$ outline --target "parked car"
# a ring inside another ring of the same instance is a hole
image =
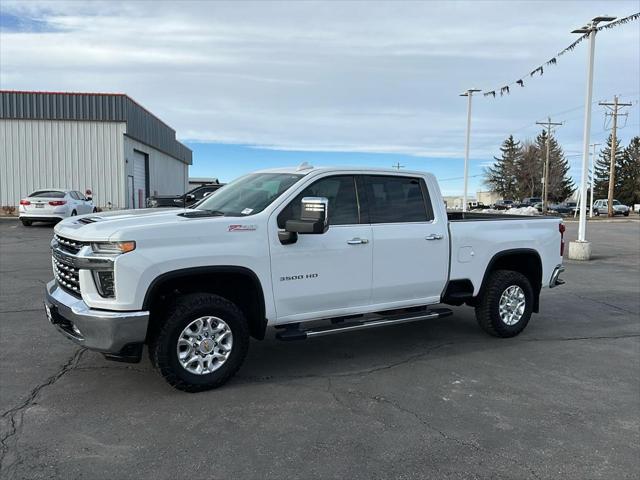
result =
[[[31,226],[34,221],[45,222],[57,222],[67,217],[96,212],[97,208],[94,205],[91,197],[87,197],[79,191],[58,189],[44,189],[33,192],[25,198],[20,200],[19,209],[19,217],[23,225],[27,226]]]
[[[593,208],[593,212],[595,216],[604,215],[608,215],[608,199],[599,199],[594,202]],[[628,206],[624,205],[617,200],[613,198],[612,204],[614,215],[620,215],[629,216],[630,209]]]
[[[555,204],[549,205],[549,210],[557,213],[563,215],[573,215],[577,207],[577,202],[563,202],[565,203]]]
[[[511,200],[498,200],[493,204],[493,209],[498,210],[506,210],[511,208],[514,206],[514,202]]]
[[[468,209],[471,210],[487,209],[489,207],[482,202],[468,202]]]
[[[264,339],[267,327],[276,327],[278,340],[301,340],[387,325],[435,319],[453,314],[449,308],[435,307],[440,304],[473,306],[481,329],[496,337],[514,337],[524,330],[533,312],[538,312],[540,290],[564,283],[558,278],[563,269],[564,225],[558,217],[526,217],[464,212],[447,213],[435,176],[428,173],[377,169],[322,168],[302,167],[259,171],[236,180],[192,209],[171,211],[108,212],[92,216],[90,224],[70,218],[56,225],[52,248],[54,279],[46,285],[45,304],[49,321],[67,338],[112,360],[139,362],[146,343],[153,364],[170,384],[179,389],[194,392],[221,386],[241,367],[250,345],[249,338]]]
[[[147,199],[147,207],[151,208],[168,207],[187,207],[192,205],[203,199],[206,196],[214,192],[224,185],[217,183],[215,184],[207,184],[198,186],[182,195],[152,196]]]
[[[533,206],[538,203],[542,203],[542,199],[539,197],[525,197],[520,204],[521,207],[532,206]]]

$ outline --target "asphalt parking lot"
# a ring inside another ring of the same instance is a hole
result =
[[[476,325],[472,308],[456,307],[454,317],[290,343],[269,340],[252,343],[247,360],[237,376],[222,389],[191,395],[171,389],[145,359],[137,365],[110,362],[65,340],[47,323],[42,305],[43,287],[52,278],[48,246],[53,230],[47,226],[23,227],[13,220],[0,220],[0,432],[3,479],[170,479],[291,479],[424,479],[615,479],[638,478],[640,465],[640,221],[599,222],[588,225],[595,258],[589,264],[566,261],[565,286],[544,292],[540,310],[523,334],[511,340],[488,337]],[[568,222],[568,239],[576,238],[577,223]]]

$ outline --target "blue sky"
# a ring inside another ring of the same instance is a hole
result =
[[[424,170],[436,173],[441,183],[441,188],[445,194],[457,194],[461,180],[464,162],[462,158],[423,158],[397,154],[386,154],[341,152],[287,151],[257,148],[252,146],[191,142],[185,142],[193,151],[194,163],[191,170],[191,177],[217,177],[223,183],[240,175],[258,169],[297,165],[306,161],[315,166],[327,166],[342,165],[362,167],[367,166],[387,168],[395,167],[399,162],[403,170]],[[469,189],[472,193],[481,187],[481,179],[482,168],[478,162],[473,162],[470,169]]]
[[[580,174],[587,50],[585,41],[539,76],[527,75],[577,38],[571,31],[595,16],[605,14],[624,17],[640,10],[638,0],[582,1],[434,1],[416,2],[158,1],[154,2],[2,0],[0,7],[0,87],[4,89],[126,93],[174,127],[179,139],[195,151],[191,176],[211,176],[226,181],[253,169],[310,162],[316,165],[364,165],[390,167],[398,161],[408,169],[433,171],[441,180],[444,194],[461,194],[467,101],[458,94],[468,88],[492,90],[522,78],[526,88],[512,86],[511,95],[495,99],[479,96],[474,99],[470,167],[470,193],[482,188],[482,171],[499,152],[500,143],[512,132],[519,140],[536,137],[541,128],[535,124],[551,114],[553,121],[565,122],[556,134],[571,164],[571,175],[578,181]],[[623,143],[639,133],[640,65],[640,21],[597,34],[592,142],[604,143],[608,134],[599,100],[611,100],[615,93],[632,104],[626,126],[619,132]]]

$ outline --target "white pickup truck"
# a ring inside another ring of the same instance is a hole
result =
[[[93,214],[66,219],[58,224],[51,244],[54,279],[46,287],[45,305],[49,321],[68,338],[113,360],[139,362],[146,343],[152,363],[171,385],[191,393],[220,386],[238,370],[247,354],[250,338],[263,339],[268,327],[276,327],[279,340],[296,340],[366,328],[438,318],[453,313],[437,304],[474,306],[479,325],[492,336],[511,337],[520,334],[539,307],[540,289],[561,284],[564,225],[559,218],[485,214],[447,213],[436,179],[429,173],[375,169],[315,168],[303,163],[300,167],[260,171],[241,177],[189,209],[148,209]]]

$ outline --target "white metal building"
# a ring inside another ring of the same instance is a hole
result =
[[[176,140],[174,130],[125,94],[117,94],[0,91],[0,207],[17,206],[19,200],[35,190],[43,188],[66,188],[81,191],[92,190],[95,204],[102,208],[140,208],[145,206],[147,197],[151,195],[177,195],[185,192],[188,184],[188,168],[192,161],[192,151]]]

